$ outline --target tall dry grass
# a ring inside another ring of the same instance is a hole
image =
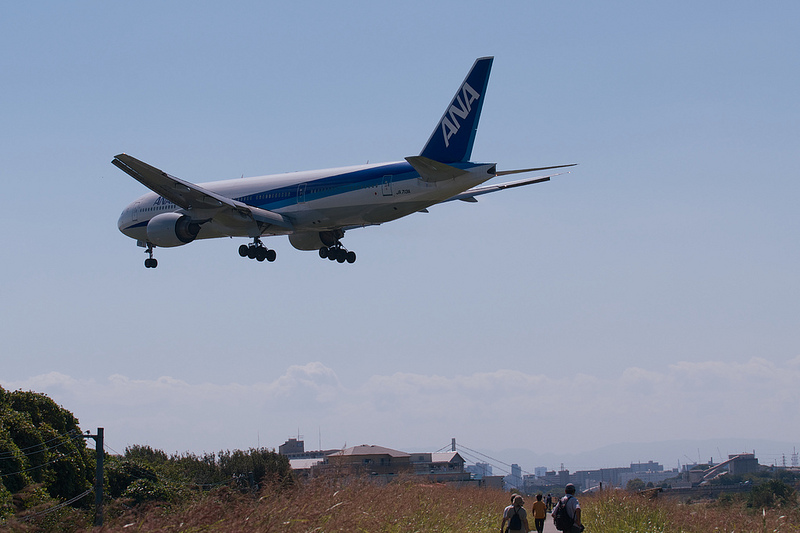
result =
[[[747,508],[744,497],[715,501],[687,503],[677,498],[662,495],[653,500],[625,491],[606,491],[599,494],[580,497],[586,531],[593,533],[698,533],[721,532],[734,533],[775,532],[800,532],[800,513],[796,504],[787,508],[763,509]]]
[[[346,482],[339,480],[315,480],[292,487],[266,486],[257,494],[246,494],[227,488],[199,494],[180,504],[154,504],[127,508],[118,501],[108,507],[103,531],[248,532],[368,532],[397,533],[419,532],[466,533],[496,532],[499,527],[502,510],[510,501],[508,492],[475,488],[455,488],[441,485],[423,484],[411,480],[379,486],[365,478]],[[725,498],[715,502],[690,503],[662,495],[653,501],[624,491],[605,491],[599,494],[579,496],[587,533],[699,533],[800,532],[800,513],[795,502],[782,508],[764,510],[747,508],[744,497]],[[19,531],[60,531],[55,529],[28,524]],[[526,498],[529,509],[532,498]]]
[[[404,533],[417,531],[422,532],[460,533],[474,531],[494,531],[499,529],[501,511],[508,503],[508,493],[476,488],[454,488],[441,485],[420,484],[411,481],[379,486],[363,479],[346,483],[324,480],[314,480],[287,490],[267,487],[255,496],[224,489],[208,493],[183,506],[168,508],[155,506],[134,509],[109,517],[102,531],[202,531],[225,532],[257,531],[262,532],[306,532],[319,531]]]

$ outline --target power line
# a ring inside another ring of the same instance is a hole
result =
[[[109,450],[118,456],[122,456],[124,455],[110,447],[109,445],[105,444],[104,445],[104,449]]]
[[[487,461],[483,460],[479,457],[475,456],[467,452],[461,452],[467,458],[472,460],[476,463],[482,463]],[[502,473],[507,475],[511,472],[502,467],[495,464],[489,463],[493,468],[498,470]]]
[[[81,450],[77,449],[69,453],[61,455],[46,463],[41,464],[33,467],[10,473],[6,473],[0,474],[0,477],[6,477],[20,474],[25,473],[42,468],[60,461],[62,459],[66,458],[79,452]]]
[[[39,453],[43,453],[66,443],[72,440],[75,440],[81,438],[80,434],[76,434],[72,432],[68,436],[60,435],[46,441],[14,451],[8,451],[0,453],[0,459],[3,459],[15,457],[22,455],[27,457]],[[20,452],[24,452],[44,445],[44,449],[38,450],[28,453],[17,453]],[[53,446],[46,446],[45,445],[51,442],[62,439],[64,440]]]
[[[478,451],[470,449],[459,442],[456,443],[457,448],[465,450],[480,457],[473,457],[473,459],[479,459],[481,456],[482,457],[493,466],[501,465],[505,466],[508,470],[498,467],[499,469],[509,475],[513,469],[513,465],[504,462]],[[532,475],[532,473],[521,468],[520,467],[520,471],[524,474]],[[476,460],[476,464],[478,461]]]
[[[30,520],[34,518],[48,514],[62,508],[75,502],[81,499],[94,491],[94,489],[92,488],[73,498],[69,500],[57,505],[37,513],[21,518],[21,520],[25,521]]]

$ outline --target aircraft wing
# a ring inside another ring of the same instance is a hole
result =
[[[204,217],[224,220],[228,224],[239,221],[244,223],[255,222],[261,225],[272,225],[287,229],[293,229],[292,223],[280,214],[245,204],[168,174],[163,171],[126,154],[118,154],[112,162],[116,166],[151,190],[185,210],[198,213],[202,213]]]
[[[549,181],[553,177],[560,175],[565,173],[561,173],[551,175],[525,179],[493,185],[480,186],[470,189],[445,200],[441,203],[457,200],[468,202],[477,202],[476,196],[511,188]]]

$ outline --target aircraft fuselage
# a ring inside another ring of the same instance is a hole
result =
[[[346,167],[271,175],[220,181],[198,184],[203,188],[246,204],[283,215],[293,222],[294,231],[273,227],[261,232],[261,236],[308,232],[319,232],[345,227],[353,228],[381,224],[427,208],[493,178],[494,164],[464,163],[452,165],[469,172],[451,179],[432,182],[424,181],[407,161],[396,162]],[[119,231],[132,238],[141,241],[147,241],[147,225],[152,218],[160,214],[174,212],[202,219],[202,212],[182,208],[152,192],[137,198],[123,210],[118,222]],[[224,237],[254,237],[242,225],[226,225],[215,220],[210,220],[201,226],[197,239]]]

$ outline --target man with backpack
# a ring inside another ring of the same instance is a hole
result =
[[[527,513],[524,507],[524,502],[523,497],[517,494],[512,499],[512,504],[505,508],[501,525],[501,533],[528,533],[529,529],[527,518]],[[509,525],[508,529],[505,529],[507,521]]]
[[[557,530],[569,533],[580,533],[584,531],[584,527],[581,522],[581,510],[579,502],[575,496],[575,487],[571,482],[565,486],[565,496],[561,498],[555,507],[551,515],[552,516]]]

